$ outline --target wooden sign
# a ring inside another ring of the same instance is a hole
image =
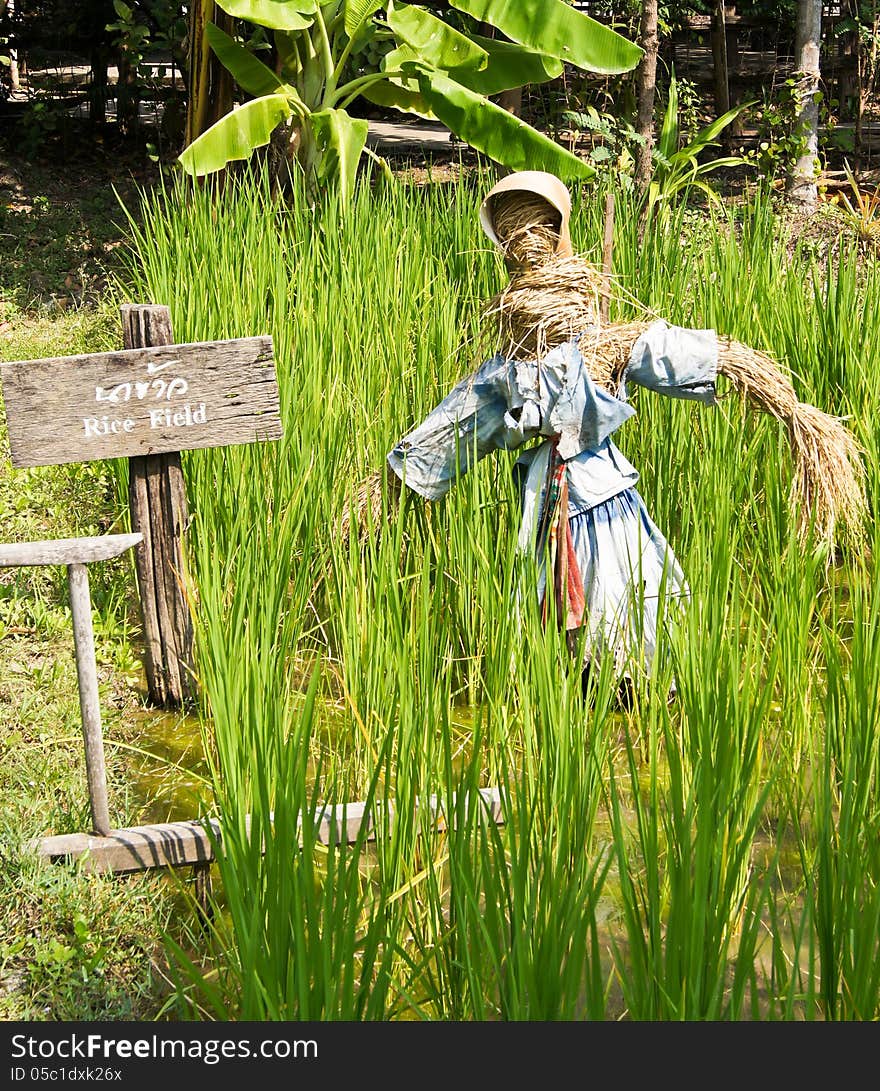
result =
[[[138,536],[135,559],[144,634],[144,663],[150,700],[157,707],[178,708],[198,700],[193,663],[193,626],[186,584],[186,552],[183,544],[189,520],[180,450],[278,440],[283,434],[272,343],[268,336],[183,344],[174,343],[169,307],[155,304],[125,304],[121,309],[123,348],[116,351],[48,359],[0,362],[0,372],[13,466],[19,468],[128,457],[131,531]]]
[[[137,457],[184,450],[279,439],[283,433],[271,337],[260,336],[233,340],[133,348],[88,355],[0,363],[0,369],[13,466],[18,468],[122,457]]]

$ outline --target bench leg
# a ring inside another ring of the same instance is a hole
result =
[[[106,836],[110,833],[105,764],[91,608],[87,567],[83,564],[73,563],[68,566],[69,588],[73,623],[82,725],[86,755],[86,765],[92,822],[95,834]]]

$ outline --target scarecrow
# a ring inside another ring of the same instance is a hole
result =
[[[627,392],[634,385],[670,397],[714,405],[720,375],[756,409],[773,415],[786,425],[794,462],[793,502],[804,534],[811,524],[821,538],[831,541],[839,523],[857,529],[866,510],[859,447],[840,421],[798,400],[790,381],[770,357],[708,329],[687,329],[656,318],[627,323],[600,322],[601,275],[594,266],[573,252],[569,229],[571,202],[567,188],[553,174],[526,170],[506,176],[490,190],[478,212],[482,228],[502,253],[510,281],[484,308],[483,317],[498,349],[444,398],[387,456],[392,492],[399,494],[402,485],[432,502],[444,496],[460,476],[493,451],[523,449],[515,467],[521,483],[522,507],[519,549],[533,552],[538,562],[538,601],[545,624],[551,617],[566,630],[572,648],[581,640],[587,667],[606,654],[612,655],[618,678],[630,678],[639,665],[650,676],[656,646],[661,599],[682,601],[689,591],[681,567],[636,489],[639,474],[614,443],[613,434],[635,414]]]

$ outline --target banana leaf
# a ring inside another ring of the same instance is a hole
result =
[[[311,26],[314,21],[312,17],[317,9],[317,0],[217,0],[218,6],[230,15],[275,30],[304,30]]]
[[[386,74],[387,78],[392,84],[413,92],[418,92],[418,75],[422,68],[426,67],[416,52],[409,45],[401,45],[385,54],[380,65],[380,70]]]
[[[209,44],[223,65],[232,75],[240,87],[250,95],[257,97],[285,91],[285,85],[272,70],[265,65],[251,52],[233,39],[214,24],[208,23],[205,33]]]
[[[640,47],[598,22],[576,10],[562,0],[451,0],[450,5],[477,20],[494,26],[515,42],[571,63],[582,69],[599,73],[614,74],[629,71],[638,64],[643,54]]]
[[[539,169],[554,173],[564,181],[590,179],[596,174],[594,168],[512,114],[482,96],[477,95],[441,73],[425,68],[419,74],[419,84],[424,99],[437,118],[462,140],[497,162],[514,170]]]
[[[221,169],[230,161],[240,159],[249,159],[254,149],[268,143],[272,133],[278,124],[291,116],[290,100],[283,94],[273,94],[252,100],[227,114],[202,134],[185,149],[179,158],[182,168],[194,176],[205,175]]]
[[[440,68],[457,83],[479,95],[487,97],[515,87],[544,82],[561,74],[564,65],[559,60],[515,44],[479,37],[478,42],[487,50],[488,64],[485,69]],[[382,62],[383,71],[403,70],[411,75],[390,76],[391,82],[413,92],[417,86],[417,72],[423,65],[423,60],[416,50],[405,44],[387,53]]]
[[[542,52],[513,43],[472,35],[472,39],[486,51],[488,60],[486,67],[478,70],[456,68],[449,70],[449,75],[457,82],[478,94],[486,96],[494,95],[507,90],[532,84],[540,84],[556,78],[563,72],[563,62]]]
[[[386,80],[382,80],[365,88],[361,92],[361,97],[372,103],[387,108],[391,108],[429,120],[438,120],[419,92]]]
[[[313,112],[310,118],[319,154],[319,178],[323,181],[333,179],[337,181],[341,193],[346,200],[352,196],[356,180],[357,168],[368,134],[368,123],[366,119],[353,118],[340,108]]]
[[[419,57],[435,68],[446,70],[452,68],[477,69],[485,67],[488,59],[486,51],[441,19],[418,7],[388,3],[387,22],[398,40],[413,49]]]
[[[345,0],[344,4],[343,19],[344,28],[349,37],[353,38],[363,24],[377,11],[384,6],[384,0]]]

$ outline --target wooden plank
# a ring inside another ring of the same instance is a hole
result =
[[[79,863],[84,871],[122,873],[203,863],[214,859],[212,841],[204,823],[193,821],[141,826],[112,830],[107,837],[101,837],[80,833],[45,837],[29,845],[43,861]]]
[[[129,458],[129,500],[131,527],[143,535],[143,541],[135,556],[144,638],[144,661],[149,700],[157,708],[178,708],[196,702],[197,690],[193,670],[193,623],[185,591],[185,556],[184,537],[189,521],[187,499],[179,451]],[[172,344],[173,338],[169,307],[156,305],[126,305],[121,308],[124,344],[128,350]]]
[[[17,468],[122,457],[146,456],[166,452],[274,440],[283,435],[271,337],[260,336],[231,340],[132,348],[96,354],[0,363],[0,369],[13,466]]]
[[[84,871],[123,873],[152,869],[210,863],[215,859],[214,842],[222,848],[221,824],[215,819],[207,823],[192,821],[149,825],[118,829],[103,838],[81,833],[43,837],[26,846],[45,862],[78,862]],[[371,842],[378,836],[375,816],[362,801],[324,807],[315,813],[316,837],[322,844],[355,843],[365,826],[364,839]],[[481,811],[487,821],[497,824],[504,822],[501,796],[497,787],[479,789]],[[427,802],[438,832],[447,827],[437,796],[432,795]],[[386,804],[390,827],[393,822],[394,804]]]
[[[611,279],[613,255],[613,239],[615,212],[615,197],[613,191],[606,193],[605,204],[602,271],[601,278],[600,307],[600,318],[603,324],[607,324],[610,316]]]
[[[34,565],[83,564],[110,559],[141,542],[143,537],[139,532],[130,534],[106,535],[87,537],[43,540],[35,542],[0,544],[0,567],[21,567]]]

